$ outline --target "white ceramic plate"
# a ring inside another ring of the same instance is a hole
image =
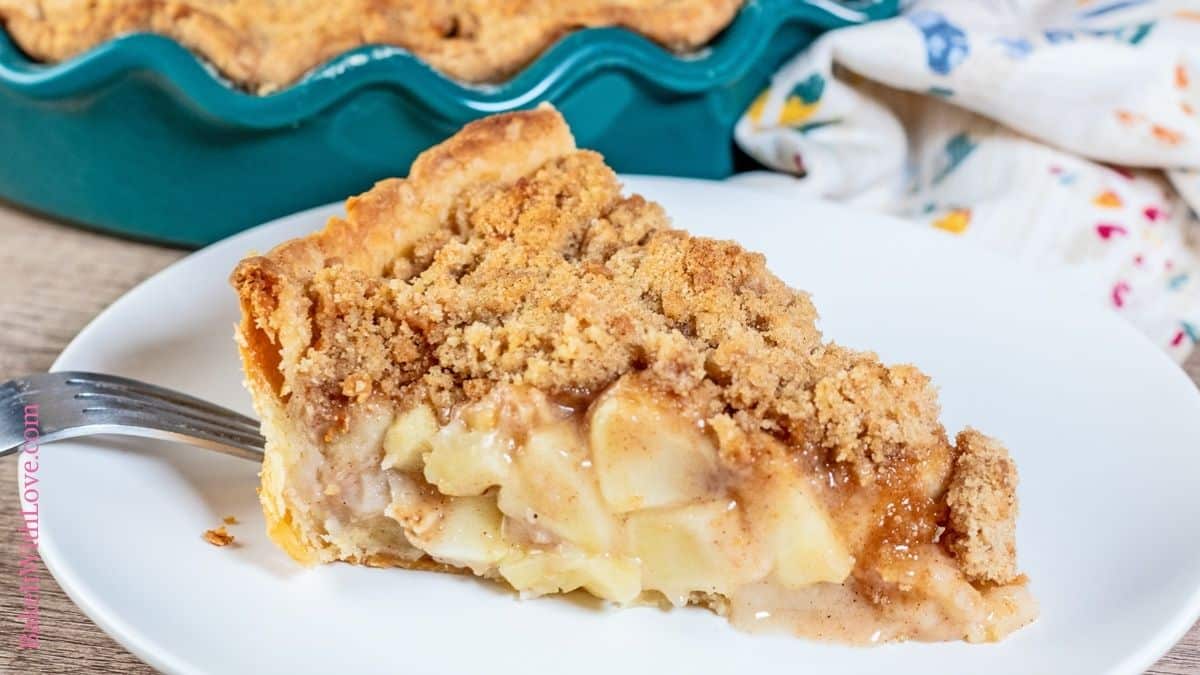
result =
[[[728,185],[673,179],[630,178],[630,187],[664,203],[677,222],[697,233],[735,239],[768,255],[771,268],[790,284],[812,291],[827,335],[849,346],[875,349],[885,360],[913,362],[931,374],[941,391],[945,423],[952,433],[968,422],[1006,441],[1021,471],[1020,561],[1042,606],[1041,619],[998,645],[906,644],[854,649],[779,636],[745,636],[704,610],[598,609],[556,597],[522,602],[486,583],[452,575],[334,565],[302,571],[266,539],[256,500],[256,465],[188,447],[118,438],[46,445],[41,454],[41,554],[61,585],[93,620],[133,652],[161,670],[178,673],[621,673],[1128,673],[1142,670],[1176,641],[1197,617],[1200,595],[1200,395],[1175,365],[1110,312],[1034,279],[1033,273],[969,247],[948,235],[825,204],[789,202]],[[240,256],[315,229],[339,206],[300,213],[221,242],[162,272],[114,304],[69,345],[54,367],[117,373],[173,387],[249,412],[231,336],[238,309],[225,278]],[[218,550],[199,536],[229,513],[243,521],[231,529],[241,545]]]

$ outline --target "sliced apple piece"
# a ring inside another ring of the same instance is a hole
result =
[[[568,552],[533,550],[526,553],[516,555],[499,564],[499,572],[513,587],[527,595],[540,595],[570,591],[582,588],[599,597],[619,603],[629,603],[641,593],[641,573],[636,561],[604,555],[590,555],[574,551]]]
[[[433,410],[427,405],[420,404],[399,415],[386,432],[383,443],[384,457],[382,465],[383,469],[394,469],[400,471],[419,471],[423,464],[423,455],[431,449],[430,442],[438,430],[438,422]]]
[[[841,583],[848,576],[855,562],[823,510],[815,501],[805,481],[789,467],[781,466],[773,473],[764,490],[746,496],[756,529],[768,548],[775,562],[775,574],[782,585],[792,589],[819,582]]]
[[[698,422],[655,400],[630,379],[623,379],[610,388],[592,407],[589,422],[589,438],[601,491],[608,504],[619,514],[640,509],[684,504],[711,498],[718,476],[716,449]]]
[[[853,568],[854,560],[842,544],[823,511],[817,508],[806,493],[796,491],[780,505],[789,514],[783,517],[788,524],[777,531],[774,540],[777,565],[776,572],[783,585],[795,588],[819,582],[842,583]]]
[[[675,605],[686,604],[690,593],[694,591],[728,594],[738,586],[765,575],[768,569],[768,561],[756,554],[744,525],[738,504],[723,500],[672,508],[636,512],[627,517],[626,523],[631,549],[641,562],[643,587],[661,592]]]
[[[530,434],[514,455],[514,470],[511,478],[500,490],[499,507],[504,514],[527,525],[542,529],[589,552],[606,552],[612,548],[616,523],[599,494],[580,432],[573,422],[559,422],[542,428]]]
[[[509,553],[510,547],[503,539],[501,533],[502,516],[496,506],[494,496],[449,497],[437,510],[439,517],[426,520],[419,529],[411,529],[407,531],[411,542],[439,561],[458,566],[471,568],[476,574],[480,574],[500,561]]]
[[[493,486],[502,484],[508,474],[512,460],[510,440],[498,431],[468,430],[461,421],[456,421],[438,431],[430,441],[430,450],[425,457],[424,474],[427,481],[436,486],[443,494],[455,496],[477,496]]]

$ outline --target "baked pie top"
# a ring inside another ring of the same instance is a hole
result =
[[[369,44],[403,46],[444,74],[465,82],[497,82],[512,75],[563,34],[583,27],[620,26],[632,29],[673,50],[688,51],[705,44],[732,20],[742,0],[444,0],[430,1],[366,0],[266,2],[262,0],[0,0],[0,16],[18,45],[37,60],[61,61],[123,34],[146,31],[168,35],[207,58],[224,76],[249,89],[263,94],[287,86],[308,71],[340,53]]]
[[[346,203],[346,217],[332,219],[324,230],[241,262],[232,278],[245,312],[238,336],[257,408],[284,443],[269,444],[262,495],[273,537],[299,560],[351,559],[359,562],[421,566],[418,560],[381,559],[356,536],[339,543],[297,515],[291,475],[306,461],[293,446],[316,448],[337,477],[380,468],[378,454],[360,461],[335,459],[340,437],[364,438],[365,410],[423,411],[416,423],[400,414],[401,436],[433,424],[477,427],[471,416],[507,420],[509,439],[527,438],[540,419],[558,425],[561,409],[595,437],[610,397],[634,411],[666,409],[703,432],[697,443],[713,443],[719,470],[700,480],[769,495],[780,471],[806,474],[845,544],[857,589],[884,603],[879,578],[891,579],[921,559],[951,566],[980,593],[1023,586],[1015,557],[1016,468],[1001,444],[971,429],[948,440],[930,380],[913,366],[884,366],[874,355],[823,342],[809,295],[789,288],[766,269],[763,255],[671,228],[661,207],[639,196],[622,196],[619,180],[596,153],[578,149],[558,112],[547,107],[478,120],[417,159],[407,179],[388,179]],[[428,454],[420,489],[475,496],[484,491],[451,489]],[[622,513],[648,504],[617,505],[622,496],[604,492],[607,502]],[[343,507],[347,496],[336,486],[325,490]],[[404,464],[387,450],[384,467]],[[672,466],[650,466],[652,475],[672,471]]]

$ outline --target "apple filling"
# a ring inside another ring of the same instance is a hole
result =
[[[290,483],[325,527],[324,537],[341,558],[412,567],[419,559],[505,582],[527,597],[582,589],[618,604],[663,602],[706,605],[742,628],[784,630],[808,637],[863,643],[906,639],[994,641],[1031,620],[1037,612],[1022,580],[1008,585],[972,584],[941,542],[947,463],[929,462],[915,470],[936,474],[924,482],[930,494],[900,496],[880,486],[864,486],[800,452],[783,452],[783,444],[766,434],[749,435],[721,416],[705,416],[699,403],[654,394],[635,374],[623,377],[591,400],[562,402],[527,387],[503,384],[481,399],[440,413],[424,403],[394,414],[381,404],[350,425],[356,435],[327,442],[319,459],[294,466],[311,480]],[[762,455],[753,465],[731,460],[731,454],[751,451]]]

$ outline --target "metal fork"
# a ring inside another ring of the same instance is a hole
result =
[[[179,392],[127,378],[87,372],[55,372],[14,379],[0,385],[0,457],[15,453],[33,438],[39,444],[86,435],[113,434],[177,441],[256,461],[262,461],[264,440],[260,434],[258,421],[227,409]]]

